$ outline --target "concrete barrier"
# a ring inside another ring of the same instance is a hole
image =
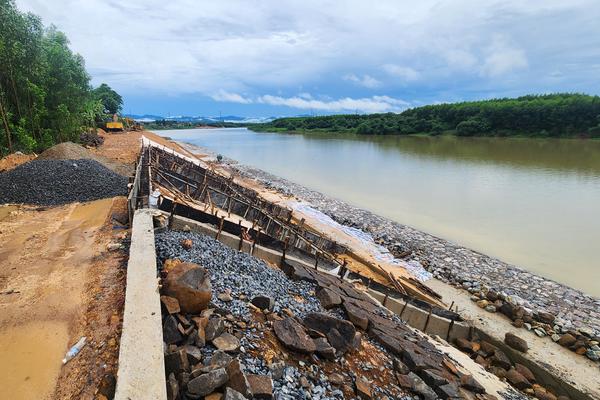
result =
[[[127,270],[127,281],[122,333],[121,337],[115,399],[120,400],[147,399],[167,400],[164,364],[160,296],[159,298],[153,225],[152,211],[147,209],[135,211],[133,218],[130,254]]]

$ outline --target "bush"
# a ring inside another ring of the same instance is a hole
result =
[[[491,127],[489,123],[486,119],[479,117],[473,117],[459,123],[456,128],[457,135],[462,136],[472,136],[476,135],[490,131]]]

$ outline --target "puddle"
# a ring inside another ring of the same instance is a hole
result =
[[[43,321],[24,325],[0,332],[0,399],[23,400],[37,399],[41,400],[49,399],[53,392],[61,367],[61,361],[67,349],[68,335],[67,324],[55,321]]]

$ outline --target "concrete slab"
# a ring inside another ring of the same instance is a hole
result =
[[[163,352],[162,329],[160,302],[158,286],[152,214],[153,210],[136,210],[133,221],[131,243],[127,274],[127,283],[123,327],[121,338],[116,392],[115,399],[120,400],[147,399],[167,400]]]

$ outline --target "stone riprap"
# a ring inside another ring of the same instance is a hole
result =
[[[594,360],[600,359],[600,351],[596,351],[600,337],[600,300],[582,292],[443,239],[433,236],[330,197],[256,168],[230,162],[228,166],[244,177],[255,179],[266,187],[309,203],[316,209],[328,215],[338,223],[360,229],[371,234],[376,242],[388,248],[392,254],[419,262],[438,279],[464,289],[472,295],[474,301],[486,298],[488,291],[499,293],[500,302],[523,307],[532,320],[521,325],[539,336],[544,335],[556,340],[569,333],[585,343],[586,352],[580,347],[568,347]],[[486,310],[494,313],[501,305],[496,301],[496,305],[488,304]],[[555,317],[549,325],[545,313]]]
[[[12,170],[0,174],[0,203],[20,203],[40,205],[59,205],[74,202],[82,202],[117,196],[126,196],[128,179],[112,171],[97,161],[85,159],[77,160],[36,160],[23,164]]]
[[[248,255],[229,248],[208,236],[185,232],[164,231],[156,235],[157,254],[164,273],[175,270],[176,260],[200,264],[209,272],[213,292],[210,307],[197,315],[176,313],[179,309],[170,298],[163,311],[163,336],[167,345],[165,357],[169,392],[183,393],[190,398],[199,398],[229,385],[239,393],[272,391],[276,399],[335,399],[369,395],[373,398],[412,398],[409,393],[433,399],[439,396],[469,398],[459,394],[461,389],[481,394],[486,390],[471,377],[463,382],[465,375],[457,372],[453,362],[433,345],[427,337],[406,326],[401,320],[351,284],[335,276],[296,265],[284,264],[280,270]],[[319,302],[315,292],[326,288],[339,297],[340,303],[328,312]],[[373,351],[380,355],[379,365],[372,365]],[[268,338],[276,339],[282,348],[274,347]],[[367,344],[370,348],[368,356],[362,350]],[[516,393],[508,393],[506,398],[519,397]]]

